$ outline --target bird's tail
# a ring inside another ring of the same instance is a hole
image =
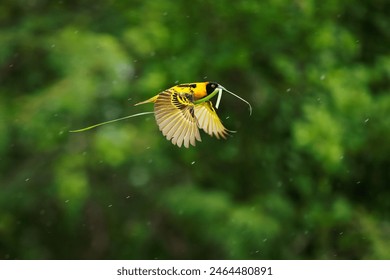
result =
[[[142,104],[151,103],[155,103],[158,97],[158,95],[157,95],[153,97],[141,102],[134,104],[134,106],[137,106]]]

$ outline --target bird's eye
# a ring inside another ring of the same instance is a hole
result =
[[[219,85],[217,83],[213,82],[208,82],[206,85],[207,96],[209,94],[211,94],[217,89]]]

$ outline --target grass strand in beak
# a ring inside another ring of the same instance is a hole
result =
[[[248,104],[250,113],[251,116],[252,113],[252,108],[249,102],[244,99],[241,97],[237,95],[223,87],[224,86],[219,85],[219,88],[229,93],[242,101],[247,104]]]
[[[73,133],[86,131],[97,127],[100,126],[115,122],[131,118],[144,115],[150,114],[154,114],[154,112],[142,112],[137,114],[131,115],[116,119],[104,122],[97,124],[84,128],[76,130],[74,130],[68,131]]]
[[[218,88],[217,91],[218,89],[218,95],[216,103],[216,106],[214,106],[218,109],[221,99],[222,95],[222,89]]]

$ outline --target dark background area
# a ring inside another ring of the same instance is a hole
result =
[[[46,1],[42,0],[20,1],[3,0],[0,10],[0,259],[390,259],[390,159],[390,40],[389,1],[309,1],[163,1]],[[227,128],[238,131],[226,140],[218,140],[202,133],[202,142],[188,149],[175,147],[162,136],[152,116],[133,119],[72,135],[69,130],[152,109],[152,105],[132,106],[178,83],[206,81],[216,81],[251,102],[254,111],[249,117],[247,105],[228,94],[224,94],[218,113]]]

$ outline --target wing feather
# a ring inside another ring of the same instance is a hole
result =
[[[162,134],[175,145],[179,146],[183,145],[187,148],[189,147],[189,143],[194,146],[196,145],[196,140],[201,141],[199,130],[197,125],[197,121],[195,117],[194,110],[195,105],[190,101],[186,95],[183,95],[176,91],[171,89],[169,89],[161,93],[160,93],[156,100],[154,109],[156,121]]]
[[[194,109],[196,120],[197,118],[199,128],[203,129],[205,132],[211,136],[215,136],[218,139],[223,138],[225,139],[229,132],[224,126],[221,121],[212,105],[211,100],[203,103],[195,105],[195,109]]]

